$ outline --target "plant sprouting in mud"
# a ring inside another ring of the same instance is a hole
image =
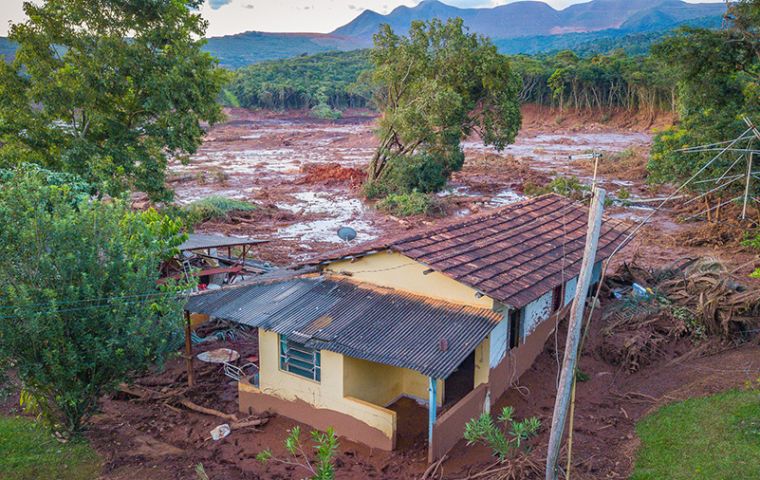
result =
[[[339,445],[337,438],[332,428],[328,428],[326,433],[315,430],[311,432],[311,437],[314,444],[313,448],[315,458],[311,460],[305,449],[300,437],[301,431],[299,426],[295,426],[291,430],[284,443],[286,449],[292,457],[290,460],[282,459],[273,456],[272,452],[268,449],[258,453],[255,458],[260,462],[265,463],[271,461],[303,468],[311,473],[311,480],[333,480],[335,474],[333,461]]]
[[[512,406],[507,406],[502,409],[497,421],[503,425],[502,429],[493,419],[490,413],[483,413],[479,418],[470,420],[465,427],[464,437],[468,445],[479,443],[488,446],[500,461],[512,456],[520,449],[524,441],[537,435],[541,425],[540,420],[536,417],[532,417],[519,421],[513,419],[514,410]]]

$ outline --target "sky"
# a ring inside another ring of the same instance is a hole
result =
[[[369,9],[382,13],[387,13],[401,5],[414,6],[421,0],[206,0],[199,12],[209,21],[208,36],[219,36],[253,30],[273,32],[329,32],[349,22],[365,9]],[[24,0],[0,0],[0,36],[7,35],[10,22],[22,21],[24,17],[22,6]],[[488,7],[509,3],[516,0],[443,0],[444,3],[460,7]],[[556,9],[561,9],[576,3],[582,3],[589,0],[543,0]],[[692,3],[720,2],[723,0],[686,0]]]

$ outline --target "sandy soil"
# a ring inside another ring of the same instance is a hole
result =
[[[266,207],[246,218],[204,224],[200,230],[278,240],[260,245],[257,255],[279,265],[340,246],[335,232],[341,224],[355,227],[361,241],[411,228],[428,219],[398,220],[378,212],[361,199],[357,186],[375,144],[372,129],[373,117],[366,112],[351,112],[338,122],[317,121],[299,114],[276,114],[229,110],[229,121],[212,129],[200,152],[186,165],[172,164],[172,183],[180,203],[215,194],[254,201]],[[578,478],[625,478],[630,474],[637,444],[634,423],[658,406],[679,399],[739,386],[760,374],[760,347],[756,342],[740,346],[709,346],[700,358],[683,356],[699,347],[688,339],[672,343],[659,361],[632,374],[605,363],[598,351],[599,315],[594,319],[579,367],[590,376],[590,381],[579,383],[575,418],[574,469]],[[558,112],[529,108],[524,113],[524,127],[516,143],[502,153],[480,147],[474,138],[465,143],[467,158],[464,169],[453,176],[449,189],[440,195],[448,200],[450,216],[494,208],[522,198],[526,183],[545,184],[556,174],[575,175],[587,183],[592,179],[591,160],[576,156],[598,151],[606,155],[632,149],[631,165],[600,167],[600,181],[614,195],[623,187],[634,198],[661,195],[644,185],[641,166],[651,139],[650,128],[667,123],[669,118],[643,119],[621,114]],[[103,479],[193,479],[195,465],[202,462],[211,479],[286,479],[307,477],[305,469],[274,463],[263,466],[253,458],[262,449],[271,449],[276,457],[287,457],[282,443],[294,421],[274,416],[260,431],[240,430],[217,442],[208,439],[210,429],[223,422],[215,417],[142,402],[122,395],[102,401],[102,413],[96,417],[88,435],[105,459]],[[676,212],[665,210],[625,250],[617,262],[637,257],[647,265],[662,265],[684,256],[711,255],[723,259],[743,278],[752,270],[752,254],[737,248],[726,249],[682,239],[700,237],[704,225],[675,223]],[[339,479],[418,479],[427,466],[424,432],[410,437],[397,452],[380,452],[342,439],[336,463]],[[533,366],[520,380],[520,384],[496,402],[496,406],[514,405],[518,417],[538,415],[545,426],[549,423],[564,340],[562,326]],[[202,366],[196,361],[201,385],[186,394],[195,403],[227,412],[236,412],[236,387],[215,367]],[[488,449],[460,442],[443,466],[445,478],[465,478],[493,463]],[[138,381],[161,388],[172,388],[185,382],[182,360],[173,360],[164,371]],[[646,209],[618,206],[607,211],[618,217],[635,221],[650,212]],[[540,459],[548,434],[546,427],[531,444]],[[243,342],[232,346],[247,356],[257,353],[255,342]]]

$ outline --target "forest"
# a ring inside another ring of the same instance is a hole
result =
[[[676,84],[667,64],[649,55],[630,55],[619,49],[610,53],[585,56],[566,50],[550,55],[517,55],[509,57],[513,70],[522,78],[522,86],[519,96],[520,102],[567,108],[606,109],[621,108],[631,111],[643,111],[652,115],[658,110],[670,110],[674,108]],[[225,101],[228,105],[267,109],[306,109],[325,103],[335,109],[371,107],[372,87],[367,74],[371,68],[369,51],[362,50],[350,52],[332,52],[253,65],[235,72],[234,78],[227,87]]]

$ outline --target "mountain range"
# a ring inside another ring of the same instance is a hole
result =
[[[437,0],[425,0],[413,7],[400,6],[385,15],[367,9],[350,22],[327,34],[305,33],[271,33],[251,31],[232,35],[209,38],[205,49],[219,58],[222,65],[233,68],[268,60],[286,58],[335,50],[353,50],[371,46],[373,36],[382,24],[388,24],[398,33],[406,33],[413,21],[461,17],[469,30],[490,37],[503,53],[538,53],[590,42],[606,41],[644,32],[664,32],[686,23],[718,28],[726,7],[721,3],[688,4],[680,0],[593,0],[558,10],[541,1],[520,1],[490,8],[460,8],[448,5]],[[0,37],[0,50],[6,50],[8,46]]]

